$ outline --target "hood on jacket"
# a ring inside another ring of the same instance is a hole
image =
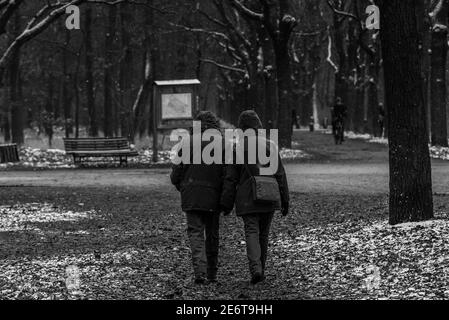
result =
[[[213,113],[209,111],[202,111],[198,113],[199,114],[195,117],[195,121],[201,121],[201,130],[204,131],[210,129],[220,129],[220,121],[217,116]]]
[[[238,125],[238,127],[244,131],[249,130],[247,129],[252,129],[256,130],[264,128],[263,127],[262,123],[258,115],[255,111],[251,110],[247,110],[247,111],[242,112],[239,118]]]

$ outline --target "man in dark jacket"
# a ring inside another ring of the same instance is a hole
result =
[[[265,269],[267,257],[269,232],[271,224],[275,211],[280,209],[282,214],[286,216],[289,210],[289,191],[285,171],[278,153],[278,166],[274,176],[277,180],[281,197],[281,203],[261,203],[254,201],[253,192],[249,179],[260,174],[260,165],[254,164],[248,164],[248,142],[245,140],[245,148],[244,165],[240,164],[236,164],[227,166],[225,179],[221,201],[222,206],[226,212],[230,212],[235,204],[235,208],[237,215],[242,217],[244,223],[247,252],[251,277],[251,283],[255,284],[265,279]],[[245,131],[249,129],[257,130],[262,128],[262,124],[256,112],[250,110],[242,113],[239,119],[239,128]],[[273,142],[257,135],[256,140],[257,145],[261,146],[265,146],[271,150],[270,146]],[[277,153],[277,145],[275,149]]]
[[[187,220],[187,230],[191,249],[195,280],[195,284],[204,284],[206,281],[206,275],[209,282],[216,282],[218,266],[219,228],[219,219],[221,210],[220,205],[220,199],[225,169],[222,164],[214,164],[210,165],[202,164],[193,164],[191,160],[189,165],[182,163],[173,167],[171,175],[171,181],[181,193],[182,210],[186,212]],[[203,132],[208,129],[220,129],[220,123],[216,116],[211,112],[205,111],[199,114],[195,120],[201,122],[201,131]],[[190,136],[190,155],[192,161],[193,159],[193,139],[201,139],[201,137],[195,137],[192,132]],[[203,141],[201,151],[209,143]],[[221,134],[218,139],[222,138]]]

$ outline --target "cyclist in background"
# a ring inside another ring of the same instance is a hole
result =
[[[334,137],[336,133],[335,130],[337,122],[340,122],[343,128],[343,136],[342,141],[344,141],[345,120],[347,116],[347,109],[346,105],[344,105],[341,98],[337,96],[336,101],[336,103],[332,109],[332,124]]]

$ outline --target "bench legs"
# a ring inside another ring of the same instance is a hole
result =
[[[73,155],[74,163],[76,165],[80,164],[81,162],[81,157],[79,157],[75,155]]]
[[[127,156],[120,156],[120,166],[127,166]]]
[[[128,156],[119,156],[118,159],[119,157],[120,166],[127,166],[128,162]],[[83,157],[78,156],[74,155],[73,156],[74,164],[76,165],[80,165]],[[116,156],[115,158],[114,156],[114,160],[117,160]]]

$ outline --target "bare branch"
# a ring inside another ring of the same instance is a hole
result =
[[[335,73],[337,73],[339,72],[339,68],[334,62],[332,59],[332,38],[330,34],[328,36],[328,53],[326,61],[335,69]]]
[[[8,22],[14,13],[19,7],[23,1],[24,0],[18,0],[14,1],[2,1],[0,4],[0,10],[4,10],[1,15],[0,20],[0,34],[4,34],[6,31],[6,26]]]
[[[435,19],[438,14],[441,10],[443,6],[443,4],[445,0],[432,0],[431,5],[430,4],[431,9],[429,13],[430,18]]]
[[[222,2],[218,1],[214,1],[214,3],[224,22],[226,27],[229,30],[239,39],[234,41],[236,42],[239,41],[243,44],[248,51],[251,50],[251,43],[247,39],[241,30],[237,28],[235,24],[231,21],[226,13],[225,9]],[[234,44],[234,46],[238,47],[235,42]]]
[[[264,15],[260,13],[257,13],[251,10],[245,6],[238,0],[230,0],[231,5],[235,8],[241,13],[248,18],[259,21],[263,21],[264,19]]]
[[[169,22],[170,25],[183,29],[186,31],[200,33],[208,34],[212,36],[221,38],[227,41],[231,41],[229,37],[225,34],[220,32],[208,30],[200,28],[193,28],[183,25],[181,25]]]
[[[202,62],[212,64],[221,69],[227,70],[231,71],[245,74],[247,73],[246,70],[239,68],[234,67],[221,64],[213,60],[209,59],[201,59]]]
[[[31,19],[24,31],[11,43],[3,54],[0,59],[0,79],[2,79],[3,73],[9,60],[13,54],[17,50],[26,42],[32,39],[42,32],[47,29],[50,24],[56,20],[65,13],[66,8],[71,5],[80,5],[88,0],[73,0],[62,5],[59,2],[59,7],[50,12],[45,18],[38,22],[37,21],[48,9],[54,7],[55,5],[49,3],[40,10],[33,19]]]
[[[205,17],[210,21],[219,26],[220,27],[225,28],[227,27],[225,23],[213,17],[207,13],[202,10],[198,10],[199,13]]]
[[[154,6],[147,4],[149,3],[135,1],[129,0],[115,0],[111,1],[103,0],[88,0],[89,3],[99,4],[110,5],[119,5],[124,3],[134,5],[143,6],[149,8],[158,12],[162,14],[174,14],[174,12],[167,11]]]
[[[362,24],[362,21],[355,15],[351,13],[340,10],[339,10],[334,6],[330,0],[327,0],[327,3],[331,10],[336,14],[346,18],[350,18],[353,19],[361,24]]]
[[[343,17],[344,18],[349,18],[353,19],[357,22],[360,29],[358,42],[360,46],[365,52],[371,56],[373,56],[377,53],[374,50],[363,41],[363,37],[366,33],[368,30],[365,28],[364,23],[360,18],[355,15],[351,13],[340,10],[334,7],[330,0],[327,0],[327,3],[330,8],[334,13]]]

